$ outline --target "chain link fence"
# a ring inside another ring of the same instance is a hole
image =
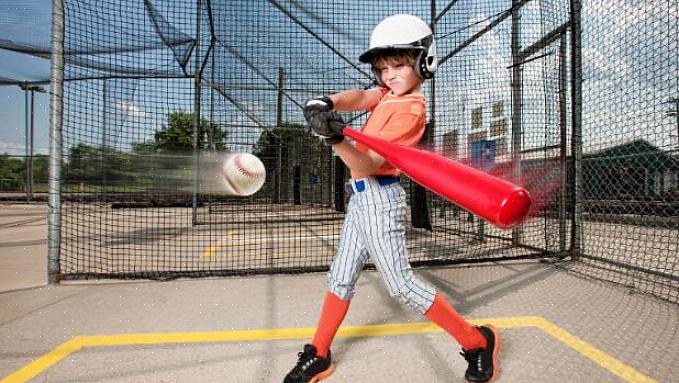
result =
[[[679,146],[678,5],[671,1],[525,0],[372,2],[359,0],[334,2],[292,1],[144,0],[121,5],[118,1],[64,0],[63,5],[63,46],[55,40],[56,63],[63,58],[63,87],[54,79],[54,161],[60,165],[59,179],[53,178],[59,211],[52,215],[51,270],[55,278],[152,278],[325,270],[331,261],[343,218],[347,169],[328,147],[305,130],[301,107],[305,99],[350,88],[365,89],[374,85],[370,68],[356,59],[367,46],[371,29],[385,16],[407,12],[429,22],[436,34],[439,64],[435,78],[424,85],[428,113],[427,132],[420,146],[525,186],[535,199],[530,219],[514,231],[501,231],[401,176],[410,199],[408,245],[411,261],[416,265],[540,258],[571,259],[564,267],[596,278],[621,283],[676,303],[679,299],[678,235],[678,150]],[[222,153],[251,152],[264,160],[268,178],[261,191],[247,198],[224,195],[214,181],[214,164]],[[366,113],[344,114],[357,130],[367,119]]]
[[[582,8],[582,196],[582,228],[581,261],[569,266],[596,278],[622,283],[637,291],[648,292],[674,302],[679,301],[679,272],[678,268],[679,240],[679,106],[677,99],[679,92],[679,6],[676,2],[660,1],[641,2],[586,0]]]

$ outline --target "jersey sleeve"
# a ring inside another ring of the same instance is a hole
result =
[[[421,113],[411,111],[405,112],[399,112],[392,114],[376,136],[387,141],[406,146],[413,146],[417,144],[424,133],[425,124],[424,123],[424,111]]]
[[[389,89],[385,87],[376,87],[369,90],[372,91],[379,92],[379,98],[375,100],[375,102],[369,105],[368,104],[367,110],[372,113],[382,99],[389,91]]]

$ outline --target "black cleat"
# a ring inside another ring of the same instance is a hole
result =
[[[316,348],[310,344],[304,345],[304,351],[297,354],[299,358],[296,365],[286,376],[283,383],[313,383],[318,382],[331,375],[334,371],[334,366],[332,363],[330,350],[328,353],[327,358],[318,357]]]
[[[500,339],[499,332],[491,325],[477,327],[487,341],[487,346],[485,349],[481,348],[477,348],[469,350],[463,350],[462,355],[468,363],[468,367],[465,374],[465,378],[467,382],[480,383],[493,382],[497,379],[499,370],[498,357],[500,346]]]

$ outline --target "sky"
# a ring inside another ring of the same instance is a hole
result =
[[[25,155],[25,104],[25,92],[17,86],[0,86],[0,154],[21,155]],[[39,154],[48,154],[49,150],[49,95],[46,93],[37,93],[36,91],[34,100],[35,104],[34,149],[34,153]]]
[[[16,36],[21,36],[26,41],[39,45],[46,45],[50,40],[51,1],[47,0],[20,1],[0,0],[0,39],[11,39]],[[26,128],[25,119],[25,92],[15,85],[0,85],[0,153],[7,153],[13,155],[25,155],[25,132]],[[49,77],[49,60],[23,55],[0,49],[0,76],[23,80],[33,80],[37,77]],[[34,153],[48,154],[49,148],[49,94],[35,92],[35,110]]]
[[[664,115],[671,105],[665,103],[666,99],[679,96],[679,66],[676,52],[679,48],[677,28],[679,17],[679,6],[673,1],[630,2],[626,0],[592,0],[584,2],[583,16],[585,31],[583,42],[584,64],[583,85],[584,121],[590,128],[584,132],[585,143],[592,149],[637,138],[644,138],[665,149],[673,148],[678,140],[674,120]],[[0,0],[0,39],[13,38],[13,33],[34,44],[44,45],[49,43],[50,0],[15,1]],[[490,66],[479,68],[476,73],[469,73],[476,83],[454,82],[445,89],[437,90],[437,99],[452,104],[487,104],[494,101],[499,95],[475,91],[474,86],[484,87],[489,82],[507,81],[506,43],[493,48],[493,44],[486,45],[497,52],[480,52],[474,55],[498,61],[494,66],[503,70],[494,72]],[[25,113],[24,92],[17,86],[0,86],[0,153],[24,155],[25,150]],[[0,75],[28,80],[49,74],[49,61],[17,54],[0,49]],[[35,93],[35,152],[46,154],[48,150],[49,94]],[[144,107],[160,104],[158,100],[140,100],[124,103],[126,112],[144,113]],[[465,110],[452,108],[454,117],[440,116],[439,122],[449,117],[452,125],[458,125],[457,119],[464,119],[471,108]],[[464,21],[478,30],[489,23],[480,13],[472,18]],[[447,46],[442,40],[439,46],[440,56],[456,46],[449,37]],[[319,15],[325,15],[323,6],[311,1],[305,5]],[[270,108],[242,102],[255,113],[266,113]],[[475,2],[461,2],[455,7],[459,13],[469,6],[474,13]],[[270,19],[276,16],[284,22],[290,22],[272,7]],[[526,5],[537,13],[539,1],[531,1]],[[246,53],[258,52],[254,43],[245,49]],[[369,28],[367,20],[362,27],[361,35],[366,34]],[[510,106],[508,93],[500,96]],[[227,115],[239,115],[238,111],[227,110]],[[251,23],[256,30],[259,21],[254,19]],[[637,33],[641,28],[646,28],[650,33]],[[492,39],[495,30],[483,38]],[[288,6],[297,2],[279,1]],[[222,52],[223,56],[228,58],[229,52]],[[352,43],[359,44],[348,37],[344,36]],[[286,50],[300,49],[298,45]],[[506,25],[501,27],[506,34]],[[284,47],[269,47],[276,50]],[[287,73],[291,78],[296,73]],[[268,60],[260,55],[259,59]]]

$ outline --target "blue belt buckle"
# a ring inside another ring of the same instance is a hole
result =
[[[389,176],[383,175],[385,176],[374,176],[373,178],[377,181],[380,186],[385,186],[399,182],[400,182],[400,178],[397,176]],[[366,190],[366,180],[362,179],[358,180],[352,180],[348,185],[350,190],[353,183],[353,190],[349,191],[353,193],[354,189],[357,192],[362,192]]]

